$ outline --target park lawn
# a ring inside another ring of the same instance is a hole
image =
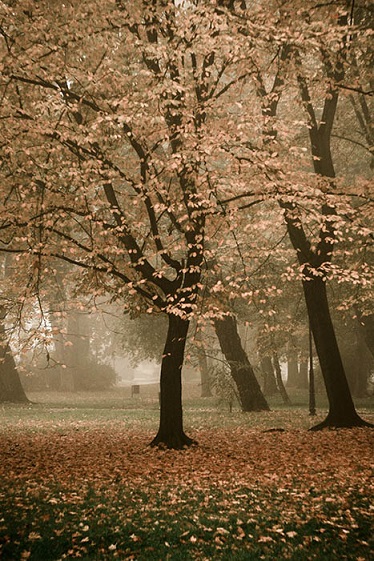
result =
[[[196,400],[186,405],[185,423],[188,434],[198,441],[198,446],[181,451],[161,450],[147,446],[157,429],[157,402],[144,400],[135,409],[129,399],[100,405],[82,397],[82,401],[73,404],[48,401],[30,406],[5,406],[0,413],[0,558],[6,560],[112,559],[157,560],[255,560],[308,559],[369,561],[373,554],[373,466],[374,432],[369,428],[307,432],[310,421],[306,410],[298,407],[288,410],[280,407],[269,413],[245,414],[218,409],[212,400]],[[361,413],[368,420],[374,421],[373,412],[366,410]],[[268,428],[285,429],[268,432]]]

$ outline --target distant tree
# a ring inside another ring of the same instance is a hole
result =
[[[29,401],[25,393],[21,383],[20,378],[10,345],[6,334],[4,309],[0,307],[0,403],[6,402],[19,403],[26,403]]]
[[[201,397],[212,397],[212,385],[211,374],[207,354],[204,348],[197,348],[196,352],[198,359],[198,363],[201,376]]]
[[[226,359],[237,388],[237,394],[243,411],[261,411],[270,409],[260,387],[253,368],[243,347],[238,333],[236,320],[233,315],[224,315],[220,318],[216,318],[214,322],[216,332],[222,352]]]
[[[263,355],[260,361],[260,366],[263,376],[263,392],[266,397],[271,396],[275,394],[279,391],[278,389],[274,372],[274,367],[270,356],[266,354],[267,355]]]
[[[296,342],[292,339],[288,342],[287,355],[287,386],[293,387],[297,386],[298,382],[299,374],[298,363],[299,365],[298,358],[298,348],[295,343]]]
[[[240,400],[235,382],[230,369],[227,363],[218,363],[213,366],[211,375],[212,379],[212,386],[220,404],[228,406],[230,413],[233,411],[234,405],[239,404],[240,406]]]
[[[160,363],[167,333],[168,325],[167,317],[163,314],[148,314],[144,313],[133,317],[128,314],[115,315],[109,326],[113,332],[119,354],[122,352],[129,357],[131,362],[135,367],[143,361],[154,361]]]
[[[16,317],[19,309],[18,306],[16,291],[14,289],[15,279],[13,273],[12,260],[5,254],[1,254],[1,261],[0,308],[0,403],[4,402],[25,403],[29,401],[23,388],[19,372],[11,345],[11,342],[13,329],[16,324]]]
[[[202,331],[201,327],[196,322],[193,336],[191,339],[189,347],[190,360],[192,364],[198,368],[201,378],[201,397],[211,397],[212,395],[213,384],[211,358],[211,346],[210,339],[207,335],[206,331]]]
[[[371,353],[374,359],[374,314],[370,314],[368,315],[363,315],[358,318],[358,320],[363,329],[365,341],[367,346]]]

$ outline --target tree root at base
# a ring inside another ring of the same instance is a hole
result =
[[[157,447],[166,449],[170,449],[181,450],[191,446],[197,445],[197,441],[189,437],[184,433],[178,435],[165,435],[157,434],[155,438],[151,441],[150,446],[153,447]]]
[[[363,419],[358,415],[352,418],[348,419],[337,419],[332,416],[328,415],[325,420],[310,428],[309,431],[317,431],[325,429],[348,429],[352,428],[365,427],[374,428],[374,424],[368,422]]]

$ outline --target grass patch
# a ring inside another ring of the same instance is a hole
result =
[[[109,559],[113,558],[145,560],[154,559],[267,559],[369,559],[370,533],[369,498],[362,495],[359,488],[352,489],[348,499],[349,513],[355,512],[354,524],[350,514],[336,512],[336,504],[331,502],[311,513],[306,507],[304,498],[290,499],[290,495],[283,490],[242,487],[227,490],[219,486],[208,486],[204,491],[172,486],[161,487],[157,485],[148,491],[117,484],[115,490],[88,488],[82,493],[59,487],[46,487],[33,495],[27,487],[8,494],[1,493],[1,509],[5,514],[1,522],[2,559],[28,559],[38,561],[72,558],[95,559]],[[322,505],[328,495],[313,495],[314,504]],[[284,508],[293,510],[294,516],[288,518],[284,513]],[[9,504],[16,505],[9,511]]]

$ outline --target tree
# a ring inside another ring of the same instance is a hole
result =
[[[153,443],[178,449],[193,442],[183,431],[181,392],[181,372],[190,319],[195,312],[203,264],[208,217],[216,212],[219,193],[227,188],[224,181],[217,182],[217,163],[224,153],[233,191],[236,179],[223,145],[237,134],[237,125],[225,131],[220,126],[222,98],[248,75],[238,46],[232,39],[231,21],[226,11],[216,11],[215,5],[177,7],[172,1],[136,2],[128,10],[125,2],[104,2],[99,5],[88,0],[77,5],[59,4],[51,11],[50,3],[40,2],[30,10],[22,7],[1,5],[5,20],[2,36],[2,59],[7,72],[2,82],[2,130],[5,140],[1,147],[6,163],[2,172],[5,205],[1,228],[9,235],[3,250],[23,253],[24,265],[34,263],[39,291],[44,277],[53,271],[53,261],[57,258],[80,268],[77,290],[99,294],[105,291],[137,310],[160,311],[168,317],[168,328],[161,368],[160,390],[161,396],[160,426]]]
[[[12,291],[13,284],[16,280],[13,273],[13,269],[11,265],[11,260],[3,253],[1,267],[2,271],[1,278],[0,325],[0,402],[26,403],[29,401],[26,395],[20,379],[18,368],[16,363],[11,345],[12,328],[16,325],[16,320],[15,316],[18,311],[18,303],[13,289]],[[16,309],[16,314],[13,310]]]
[[[276,329],[272,326],[264,325],[258,336],[258,343],[261,353],[264,357],[262,360],[262,367],[264,370],[264,381],[266,385],[266,391],[273,393],[278,390],[284,403],[288,405],[292,403],[289,397],[283,381],[280,362],[280,358],[276,338]]]
[[[232,280],[230,268],[226,260],[230,251],[230,243],[226,248],[222,248],[219,258],[209,269],[209,279],[205,281],[205,313],[212,324],[222,352],[225,358],[236,388],[236,393],[243,412],[269,410],[269,406],[259,384],[255,373],[242,342],[238,329],[237,315],[244,313],[249,309],[240,291],[237,293],[232,291],[235,284]],[[236,244],[238,240],[235,234],[234,239]]]
[[[331,149],[331,136],[341,87],[343,87],[349,55],[349,49],[353,49],[353,44],[346,45],[350,41],[349,16],[349,5],[338,11],[334,6],[314,6],[310,12],[300,10],[301,17],[298,21],[300,27],[308,30],[313,17],[327,29],[322,44],[315,35],[317,45],[315,52],[316,58],[310,70],[314,75],[316,68],[322,73],[325,84],[320,120],[312,100],[311,86],[313,79],[308,77],[305,68],[312,58],[313,51],[307,51],[308,42],[297,44],[287,26],[285,33],[286,39],[279,50],[279,68],[270,89],[266,89],[263,78],[259,72],[257,90],[262,103],[265,122],[263,130],[264,140],[277,158],[277,130],[275,126],[275,117],[285,81],[285,64],[292,62],[301,101],[308,118],[307,124],[314,172],[316,178],[315,187],[319,193],[321,204],[316,239],[308,239],[306,225],[302,220],[301,206],[288,189],[286,180],[284,193],[280,192],[279,203],[283,210],[288,233],[299,262],[305,299],[312,331],[326,387],[330,407],[328,417],[316,429],[326,426],[360,426],[366,424],[356,412],[347,381],[331,318],[327,294],[326,282],[341,221],[338,199],[334,197],[336,190],[335,172]],[[283,3],[279,18],[288,25],[291,5]],[[277,173],[275,165],[275,175],[280,179],[281,173]]]
[[[342,355],[343,363],[345,367],[351,392],[354,397],[367,397],[368,393],[369,380],[371,375],[371,371],[374,365],[374,360],[367,346],[362,332],[362,328],[357,320],[351,320],[339,325],[337,332],[338,338],[341,343]]]
[[[359,317],[359,321],[364,331],[364,337],[367,345],[374,359],[374,314],[369,314],[371,315],[367,315]]]
[[[243,411],[258,411],[269,410],[269,406],[262,392],[253,369],[243,348],[237,329],[235,316],[231,315],[224,315],[220,318],[215,319],[214,325],[221,349],[228,363],[233,378],[237,387],[239,400]]]
[[[290,339],[287,350],[287,386],[291,387],[297,385],[299,377],[298,366],[298,354],[294,339]]]
[[[197,348],[196,352],[198,359],[198,363],[201,376],[201,397],[212,397],[212,383],[210,373],[210,371],[207,354],[204,348]]]
[[[6,335],[5,322],[5,316],[4,309],[0,307],[0,402],[28,403],[29,401],[23,389],[15,361],[13,355],[13,353]]]
[[[264,381],[263,386],[263,392],[265,396],[271,396],[277,393],[278,389],[276,381],[276,378],[274,374],[274,369],[272,361],[270,356],[264,355],[260,361],[260,365],[263,376]]]
[[[296,251],[303,273],[302,283],[312,331],[329,401],[329,412],[327,417],[316,429],[326,426],[358,426],[366,424],[357,413],[352,399],[333,326],[329,308],[326,285],[326,278],[324,272],[331,261],[337,233],[338,212],[335,204],[330,202],[331,197],[327,196],[321,207],[322,224],[317,245],[314,250],[298,217],[294,211],[296,206],[283,203],[288,232],[292,243]],[[320,46],[326,78],[328,80],[321,118],[319,122],[313,104],[307,80],[302,70],[302,63],[298,52],[294,52],[295,65],[301,100],[308,116],[308,127],[314,172],[320,178],[322,191],[329,193],[334,191],[335,172],[331,150],[331,136],[339,95],[339,87],[345,76],[345,66],[346,50],[344,36],[342,42],[343,46],[335,58]],[[345,12],[339,19],[340,26],[346,26],[349,18]]]

